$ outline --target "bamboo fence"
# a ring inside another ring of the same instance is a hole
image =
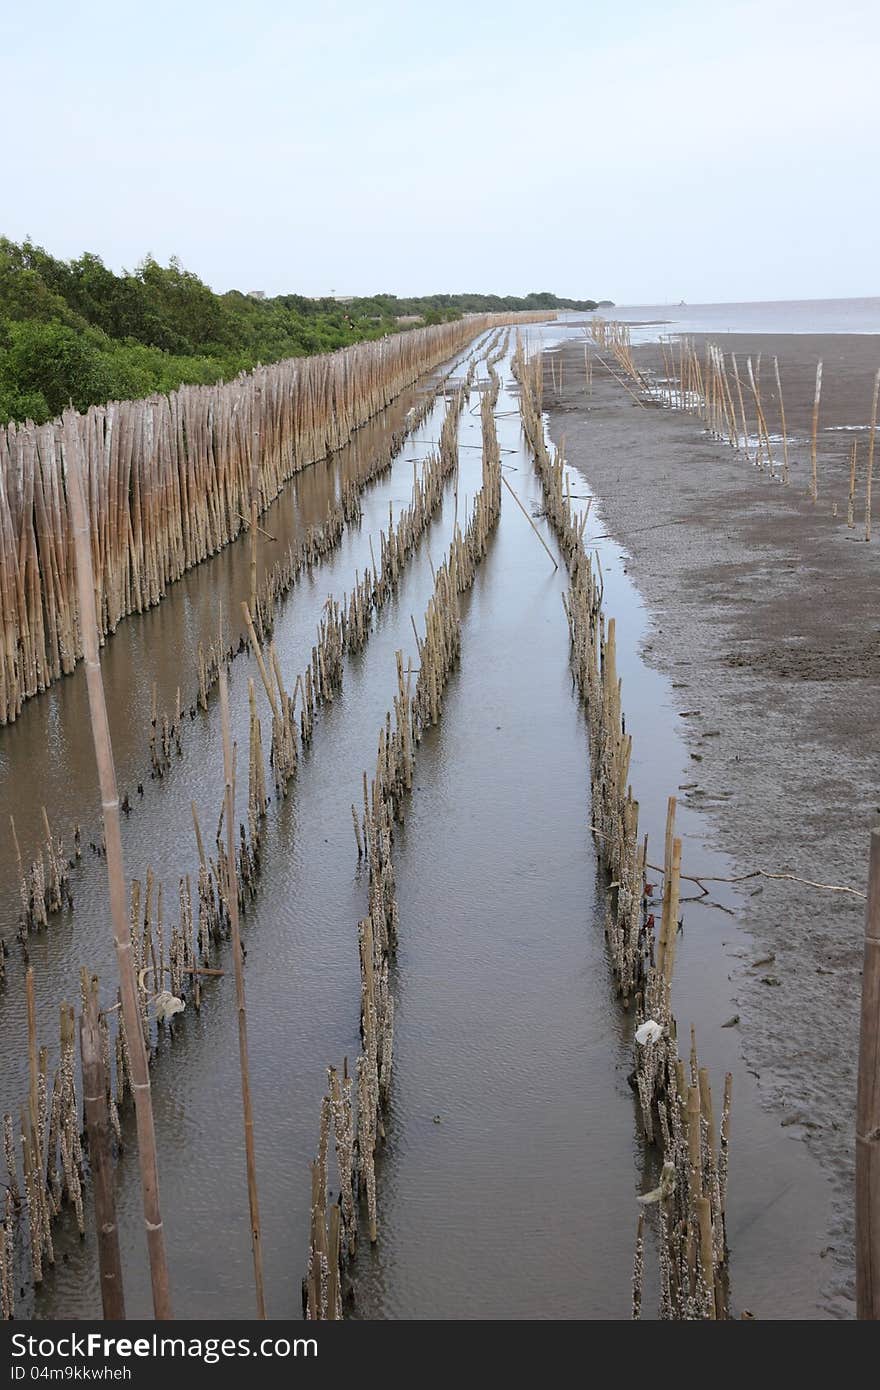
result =
[[[367,857],[370,912],[357,926],[361,975],[361,1049],[352,1079],[345,1063],[341,1082],[336,1068],[328,1068],[328,1090],[321,1104],[318,1153],[311,1171],[311,1223],[307,1269],[303,1284],[303,1309],[308,1320],[340,1320],[343,1315],[343,1279],[346,1264],[356,1253],[361,1203],[365,1209],[367,1233],[371,1245],[379,1239],[375,1156],[385,1137],[384,1116],[390,1096],[393,1050],[394,1000],[390,985],[390,968],[400,931],[392,854],[395,824],[403,820],[403,807],[412,790],[416,748],[425,730],[441,718],[444,690],[459,657],[461,640],[460,595],[471,587],[501,512],[501,464],[493,414],[501,382],[494,368],[505,348],[498,347],[486,357],[490,383],[481,400],[483,438],[482,481],[464,534],[456,523],[448,554],[436,572],[434,590],[424,617],[424,637],[415,632],[419,658],[418,678],[413,692],[399,651],[397,655],[397,693],[379,735],[376,769],[371,784],[364,772],[362,829],[356,808],[352,807],[359,857]],[[332,1128],[340,1193],[338,1202],[329,1206],[328,1152]],[[446,443],[449,451],[457,447],[456,435],[450,426]]]
[[[728,444],[767,475],[789,486],[792,439],[788,428],[778,359],[774,357],[775,410],[778,416],[778,433],[769,430],[761,384],[761,354],[754,360],[747,358],[742,369],[734,352],[727,356],[717,344],[707,343],[702,361],[691,339],[683,336],[676,343],[660,338],[659,345],[664,364],[664,376],[659,384],[651,384],[639,370],[633,357],[630,330],[626,323],[596,319],[591,322],[591,335],[595,346],[610,353],[625,376],[634,381],[634,389],[600,356],[599,361],[640,405],[647,398],[696,415],[715,438]],[[824,363],[818,361],[810,411],[808,497],[815,504],[819,496],[819,416]],[[868,434],[868,460],[864,491],[864,540],[871,540],[872,487],[880,369],[874,379]],[[856,481],[854,452],[850,459],[849,484],[846,515],[848,528],[853,530]],[[557,367],[550,362],[551,381],[558,390]],[[831,503],[831,516],[843,514],[837,502]],[[781,445],[781,458],[773,455],[774,444]]]
[[[561,454],[546,447],[542,413],[543,367],[540,356],[527,359],[520,341],[513,366],[519,383],[522,424],[544,492],[545,510],[568,565],[571,586],[564,600],[569,624],[572,669],[588,722],[592,804],[591,821],[599,859],[611,883],[604,924],[612,970],[625,1006],[634,1001],[637,1022],[635,1076],[645,1139],[662,1145],[662,1168],[658,1187],[638,1200],[659,1207],[660,1317],[678,1320],[726,1318],[728,1310],[725,1210],[732,1078],[726,1078],[720,1130],[716,1135],[709,1075],[699,1064],[692,1034],[689,1075],[680,1056],[670,998],[678,923],[681,840],[675,837],[675,799],[670,797],[665,848],[663,907],[659,935],[646,903],[647,839],[639,841],[638,808],[628,781],[633,737],[626,731],[616,659],[615,622],[604,619],[602,592],[582,540],[588,512],[573,511]],[[633,1317],[641,1314],[645,1211],[638,1218],[633,1285]]]
[[[191,997],[197,1011],[203,1003],[201,979],[224,974],[215,964],[218,944],[231,937],[235,962],[240,965],[236,920],[254,894],[264,855],[264,824],[268,802],[261,724],[251,680],[247,823],[238,826],[236,847],[225,800],[211,854],[206,849],[195,804],[192,809],[199,868],[194,894],[190,874],[179,879],[179,910],[168,924],[161,885],[149,869],[145,881],[131,881],[129,927],[140,1027],[135,1031],[152,1066],[164,1031],[173,1043],[173,1021]],[[357,580],[350,596],[327,600],[306,672],[297,678],[293,698],[286,691],[274,642],[262,647],[247,604],[243,604],[247,638],[242,649],[253,651],[272,714],[271,760],[277,789],[284,795],[298,763],[295,700],[303,691],[301,738],[304,745],[311,739],[316,715],[341,687],[343,656],[365,644],[375,615],[396,591],[406,565],[439,508],[445,487],[457,465],[457,429],[475,376],[475,357],[460,389],[450,398],[436,453],[430,454],[414,475],[411,501],[380,535],[380,565]],[[4,1147],[7,1172],[7,1198],[0,1222],[0,1314],[12,1317],[15,1304],[15,1245],[22,1218],[27,1218],[28,1235],[24,1245],[33,1285],[41,1284],[55,1259],[51,1228],[72,1202],[81,1234],[86,1229],[83,1192],[90,1168],[81,1144],[76,1073],[70,1057],[75,1031],[73,1007],[63,1002],[59,1067],[48,1086],[49,1048],[38,1046],[32,975],[28,974],[28,1045],[31,1084],[17,1146],[12,1114],[4,1115]],[[107,1117],[117,1151],[122,1147],[120,1112],[133,1095],[131,1050],[118,999],[98,1012]],[[218,641],[213,684],[219,685],[235,654]],[[83,972],[84,990],[88,981],[88,1009],[96,1001],[98,980]],[[24,1182],[20,1184],[16,1147],[22,1155]],[[256,1196],[255,1183],[249,1176],[249,1196]],[[436,390],[423,408],[425,415],[436,397]],[[47,854],[52,832],[46,819]]]
[[[408,415],[406,426],[390,435],[377,450],[360,461],[355,475],[340,486],[338,499],[329,503],[324,521],[310,525],[300,539],[266,572],[259,586],[256,612],[251,610],[254,629],[265,637],[270,637],[280,608],[303,573],[310,575],[339,546],[347,526],[360,526],[362,493],[388,472],[406,439],[415,435],[434,407],[437,397],[449,389],[449,380],[456,368],[455,364],[442,374]],[[199,644],[194,677],[196,689],[183,701],[179,686],[174,710],[159,713],[154,690],[148,733],[150,778],[163,778],[171,766],[172,754],[182,755],[185,731],[195,719],[198,708],[206,712],[224,666],[230,671],[235,658],[253,651],[256,641],[243,634],[237,643],[211,642],[206,650]],[[26,868],[18,841],[14,818],[10,818],[18,869],[20,904],[18,934],[20,941],[50,925],[50,919],[65,908],[74,909],[69,875],[73,864],[66,858],[63,838],[53,839],[44,809],[45,839]],[[73,826],[74,859],[80,860],[82,851],[80,826]],[[467,390],[471,388],[478,359],[474,354],[466,379]],[[356,616],[362,627],[370,619],[361,603]],[[88,844],[93,853],[103,854],[103,841]],[[441,429],[440,450],[444,455],[444,434],[451,427],[448,421]],[[126,794],[120,807],[128,815],[132,807]],[[0,947],[0,982],[4,972],[4,947]],[[389,533],[389,545],[396,543],[392,527]],[[425,483],[436,488],[436,480],[430,482],[430,468]],[[494,344],[498,335],[489,334],[489,342]],[[295,762],[295,749],[286,756]],[[388,589],[384,575],[380,588]]]
[[[171,394],[65,411],[62,418],[41,426],[12,424],[0,429],[0,724],[16,719],[24,701],[74,669],[83,651],[76,601],[72,531],[67,481],[69,460],[77,450],[83,461],[99,631],[103,642],[125,616],[156,606],[176,579],[230,542],[277,497],[291,475],[346,443],[354,432],[415,380],[466,344],[496,320],[484,315],[395,335],[318,356],[286,360],[215,386],[183,386]]]

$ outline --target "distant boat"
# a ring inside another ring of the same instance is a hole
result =
[[[686,307],[686,302],[683,300],[679,302],[679,307]]]

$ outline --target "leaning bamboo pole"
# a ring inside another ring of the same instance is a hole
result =
[[[526,518],[541,544],[551,560],[555,570],[558,569],[558,563],[540,533],[533,519],[529,514],[518,496],[512,486],[502,473],[501,480],[508,490],[514,499],[518,508]]]
[[[737,388],[737,394],[742,422],[743,438],[743,449],[747,461],[750,461],[749,436],[748,423],[745,410],[741,380],[735,355],[731,353],[731,360],[735,383]]]
[[[778,357],[774,356],[774,367],[780,413],[781,428],[783,447],[783,467],[782,478],[783,484],[788,484],[789,478],[789,466],[788,439],[782,386],[778,361]]]
[[[84,489],[82,448],[73,412],[65,412],[69,495],[76,566],[79,626],[84,658],[90,714],[102,803],[110,901],[128,1055],[136,1115],[143,1212],[150,1267],[154,1315],[159,1321],[172,1318],[172,1310],[159,1195],[159,1183],[149,1070],[140,1017],[137,983],[132,961],[116,776],[99,655],[99,637],[88,513]]]

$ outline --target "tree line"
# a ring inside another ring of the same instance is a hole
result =
[[[211,384],[283,358],[325,352],[401,330],[400,318],[438,324],[471,313],[557,308],[592,309],[595,301],[560,299],[546,291],[521,297],[474,294],[438,294],[406,299],[387,294],[341,300],[292,294],[261,298],[235,290],[219,295],[174,257],[166,267],[148,255],[134,271],[116,274],[93,252],[65,262],[28,240],[19,244],[0,236],[0,422],[31,420],[38,425],[57,415],[71,402],[79,410],[113,399],[133,399],[173,390],[185,383]]]

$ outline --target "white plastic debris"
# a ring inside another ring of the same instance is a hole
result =
[[[675,1189],[676,1179],[674,1163],[664,1162],[658,1187],[647,1193],[636,1198],[639,1203],[645,1205],[655,1203],[670,1196]]]
[[[655,1042],[662,1036],[663,1028],[659,1023],[652,1019],[648,1019],[636,1030],[635,1037],[638,1044],[643,1045]]]
[[[163,990],[156,995],[153,1000],[157,1021],[160,1023],[185,1010],[185,1001],[175,996],[169,990]]]

